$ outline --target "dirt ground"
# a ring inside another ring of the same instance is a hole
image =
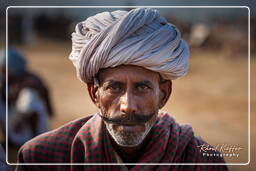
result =
[[[184,124],[186,123],[191,124],[196,135],[201,137],[209,143],[215,146],[219,144],[235,145],[244,148],[239,151],[239,157],[225,157],[226,162],[237,163],[248,163],[248,94],[248,61],[246,56],[226,57],[224,52],[195,51],[191,51],[190,68],[188,75],[182,78],[173,81],[173,91],[171,97],[163,110],[168,111],[179,123]],[[21,46],[19,47],[28,60],[30,69],[41,76],[49,86],[55,111],[55,117],[50,121],[51,129],[56,128],[74,119],[96,112],[98,110],[90,100],[86,89],[86,85],[80,82],[76,77],[75,70],[72,63],[67,59],[72,47],[69,43],[51,42],[46,40],[29,47]],[[242,170],[246,171],[253,170],[253,163],[248,166],[229,166],[230,169],[235,171]],[[9,161],[15,163],[16,149],[9,149]],[[251,142],[251,162],[253,160],[255,167],[255,155],[256,151],[254,143]],[[256,68],[256,57],[251,57],[251,68]],[[256,106],[255,97],[251,96],[251,106]],[[255,139],[255,123],[251,127],[251,131],[254,130],[251,134]],[[251,87],[255,87],[255,78],[251,82]],[[255,110],[251,114],[251,119],[255,119]],[[255,95],[255,89],[250,93]]]

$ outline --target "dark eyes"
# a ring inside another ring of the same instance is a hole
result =
[[[107,91],[107,92],[115,94],[116,93],[120,93],[125,91],[125,86],[122,84],[116,83],[111,84],[105,85],[103,89],[105,90],[103,91]],[[149,85],[142,83],[139,83],[135,84],[132,91],[135,93],[145,93],[152,89]]]
[[[150,87],[144,84],[140,84],[142,85],[138,85],[137,84],[136,89],[140,91],[145,91],[150,89]]]
[[[122,90],[122,86],[118,84],[111,84],[113,85],[109,85],[104,89],[112,92],[120,92]]]
[[[113,92],[118,92],[122,91],[123,87],[122,89],[122,86],[116,85],[109,85],[111,86],[107,86],[106,90],[109,90]],[[135,87],[135,90],[138,91],[146,91],[150,89],[150,87],[146,85],[139,85]]]

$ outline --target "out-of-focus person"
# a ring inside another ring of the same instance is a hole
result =
[[[50,101],[48,89],[43,81],[36,75],[31,72],[27,69],[27,63],[24,57],[14,48],[12,47],[8,49],[7,57],[9,58],[6,58],[5,50],[1,50],[0,55],[0,68],[1,88],[0,104],[1,106],[0,121],[4,129],[8,126],[8,139],[10,144],[17,146],[24,144],[24,143],[37,135],[49,130],[48,129],[48,123],[49,117],[53,115],[52,106]],[[8,111],[7,109],[8,117],[8,124],[5,123],[6,109],[6,98],[8,101]],[[5,77],[8,76],[8,81]],[[7,89],[6,88],[6,80],[7,82]]]

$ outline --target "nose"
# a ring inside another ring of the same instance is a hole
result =
[[[136,101],[132,93],[128,91],[127,92],[123,94],[123,95],[120,99],[120,108],[121,112],[126,113],[135,113],[137,109]]]

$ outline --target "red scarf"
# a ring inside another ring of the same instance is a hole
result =
[[[67,163],[80,164],[78,165],[54,165],[40,166],[36,165],[32,166],[17,166],[16,170],[68,170],[86,170],[90,171],[97,170],[107,170],[116,171],[121,170],[121,165],[104,165],[104,163],[114,164],[118,164],[114,154],[114,150],[112,146],[106,129],[101,117],[97,115],[87,117],[73,121],[57,129],[41,135],[24,144],[19,151],[18,158],[18,163]],[[187,125],[180,126],[170,115],[163,113],[159,113],[157,122],[156,123],[151,130],[149,141],[146,145],[137,163],[154,163],[167,164],[165,165],[135,165],[130,169],[131,171],[152,170],[170,170],[174,171],[178,170],[182,171],[186,170],[187,171],[193,170],[194,171],[213,171],[217,170],[222,171],[227,170],[227,166],[215,165],[210,165],[206,166],[200,165],[171,165],[175,163],[224,163],[223,158],[214,156],[211,157],[203,156],[198,147],[199,145],[206,144],[202,139],[195,137],[191,127]],[[99,163],[99,165],[83,165],[86,164]]]
[[[150,140],[146,147],[144,152],[141,156],[137,163],[164,163],[168,164],[175,163],[190,163],[219,162],[223,163],[223,159],[218,159],[220,161],[215,161],[216,159],[203,157],[200,153],[195,153],[197,143],[205,143],[202,140],[195,138],[191,127],[187,125],[179,126],[169,114],[159,113],[158,120],[152,129]],[[108,137],[103,121],[98,115],[94,115],[79,131],[72,144],[72,148],[71,153],[72,163],[118,163],[114,155],[114,150]],[[142,165],[136,165],[131,169],[132,171],[145,169],[148,170],[154,169],[167,170],[175,170],[183,168],[182,166],[168,165],[170,166]],[[94,166],[72,166],[73,170],[81,169],[96,170],[120,170],[120,166],[116,165],[98,165]],[[194,168],[201,170],[202,166],[194,166]],[[206,170],[210,170],[211,166]],[[222,170],[226,170],[225,166]],[[183,167],[187,168],[188,166]]]

